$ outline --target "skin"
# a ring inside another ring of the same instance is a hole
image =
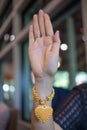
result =
[[[60,44],[59,31],[53,32],[53,28],[49,17],[48,14],[44,13],[41,9],[37,15],[36,13],[33,17],[33,21],[32,24],[29,28],[29,46],[28,50],[29,54],[29,58],[32,70],[34,74],[35,78],[35,82],[36,90],[41,99],[45,99],[47,95],[48,96],[51,93],[54,79],[54,76],[57,70],[59,54],[59,48]],[[45,123],[41,123],[40,121],[35,118],[34,111],[35,107],[39,105],[40,104],[35,102],[33,103],[32,112],[32,130],[62,130],[59,125],[55,124],[53,121],[53,117],[51,116]],[[50,106],[51,106],[51,101],[47,101],[46,104]]]

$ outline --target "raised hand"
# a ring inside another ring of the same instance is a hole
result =
[[[41,77],[43,78],[45,76],[53,77],[54,76],[56,71],[57,71],[58,60],[59,54],[59,48],[60,44],[59,31],[55,31],[57,32],[54,34],[53,29],[49,16],[41,10],[40,10],[38,15],[34,15],[33,18],[33,23],[30,27],[29,30],[29,50],[28,48],[29,53],[30,65],[31,63],[32,70],[36,78],[37,77]]]

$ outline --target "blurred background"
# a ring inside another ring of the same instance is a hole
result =
[[[58,64],[58,70],[55,76],[54,86],[68,89],[72,89],[75,85],[82,83],[87,82],[87,0],[0,0],[0,101],[4,102],[11,107],[17,108],[19,112],[19,120],[20,120],[19,124],[23,125],[25,122],[24,126],[28,127],[27,122],[31,121],[32,96],[31,92],[34,81],[28,57],[28,33],[29,25],[31,24],[32,20],[33,14],[38,13],[39,9],[42,9],[50,15],[54,30],[60,30],[61,43],[60,50],[60,56]],[[22,126],[21,130],[22,130],[23,126]]]

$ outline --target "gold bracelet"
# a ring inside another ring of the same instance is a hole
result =
[[[47,121],[50,117],[52,115],[53,111],[52,107],[46,105],[46,101],[49,101],[53,99],[54,95],[54,90],[52,87],[52,91],[50,95],[45,98],[47,99],[42,100],[38,95],[36,91],[36,87],[34,86],[32,90],[33,99],[38,102],[39,102],[40,106],[39,104],[35,109],[35,115],[39,121],[43,122],[43,123]]]

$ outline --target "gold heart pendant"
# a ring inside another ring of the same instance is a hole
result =
[[[52,114],[53,110],[50,106],[42,105],[40,105],[36,107],[35,110],[35,116],[42,122],[46,122]]]

